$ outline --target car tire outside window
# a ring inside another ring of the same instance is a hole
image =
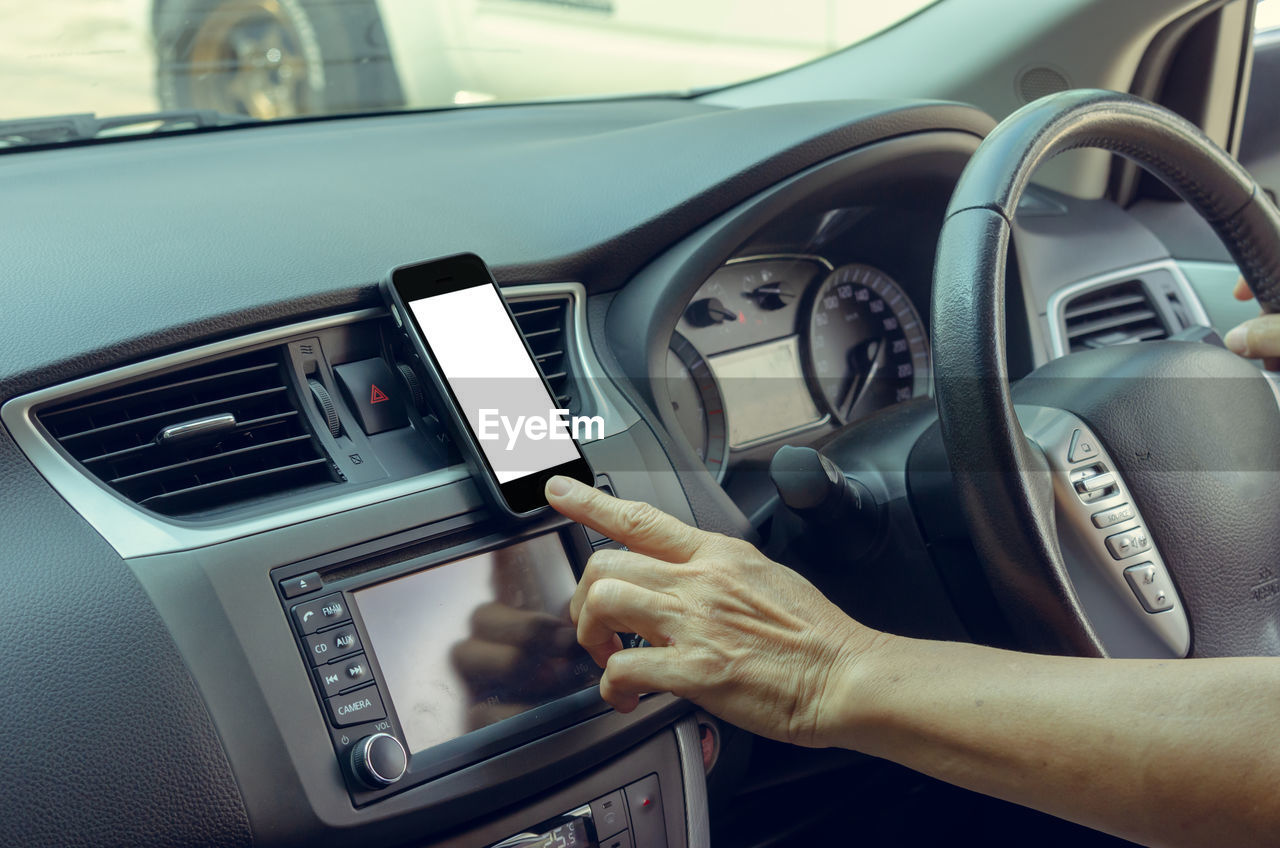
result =
[[[403,106],[403,98],[376,4],[370,0],[158,0],[152,15],[156,60],[156,92],[161,109],[207,109],[265,119],[389,109]]]

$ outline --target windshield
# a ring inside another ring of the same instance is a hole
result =
[[[610,0],[55,0],[0,0],[0,121],[80,113],[110,116],[180,110],[207,110],[259,119],[503,102],[698,90],[750,79],[803,63],[867,38],[930,4],[933,0]]]

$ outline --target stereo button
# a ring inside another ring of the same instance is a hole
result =
[[[1136,514],[1132,505],[1127,503],[1092,515],[1092,521],[1095,527],[1106,528],[1135,518]]]
[[[323,580],[317,572],[310,572],[281,582],[281,588],[285,598],[291,598],[318,590],[323,587]]]
[[[305,640],[308,654],[312,665],[319,666],[339,657],[361,650],[360,642],[353,627],[349,624],[326,631],[307,636]]]
[[[341,593],[337,593],[296,605],[291,609],[294,619],[301,635],[308,635],[321,629],[350,619],[350,613]]]
[[[385,712],[377,686],[370,686],[349,693],[328,699],[327,703],[332,723],[336,726],[341,727],[384,718]]]
[[[1105,542],[1114,559],[1121,560],[1150,550],[1152,546],[1150,538],[1141,526],[1106,538]]]
[[[365,655],[359,654],[341,661],[319,667],[315,671],[317,681],[326,697],[335,695],[346,689],[369,682],[372,678]]]

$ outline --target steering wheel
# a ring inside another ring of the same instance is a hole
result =
[[[1058,153],[1075,148],[1100,148],[1126,157],[1157,176],[1196,210],[1220,237],[1265,310],[1280,311],[1280,215],[1243,168],[1187,120],[1132,95],[1079,89],[1043,98],[1012,114],[985,139],[965,169],[950,202],[937,251],[932,304],[935,391],[943,441],[964,516],[993,593],[1025,647],[1045,652],[1091,655],[1201,656],[1280,655],[1280,396],[1264,372],[1220,347],[1200,342],[1158,341],[1077,352],[1050,362],[1012,386],[1008,383],[1004,331],[1005,278],[1012,221],[1023,191],[1035,169]]]

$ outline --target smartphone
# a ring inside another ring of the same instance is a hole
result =
[[[396,267],[381,286],[395,322],[407,335],[421,360],[451,425],[462,453],[490,503],[511,517],[525,517],[547,506],[544,488],[549,477],[562,474],[593,486],[594,475],[570,429],[567,411],[560,409],[487,265],[475,254],[462,254],[431,261]]]

